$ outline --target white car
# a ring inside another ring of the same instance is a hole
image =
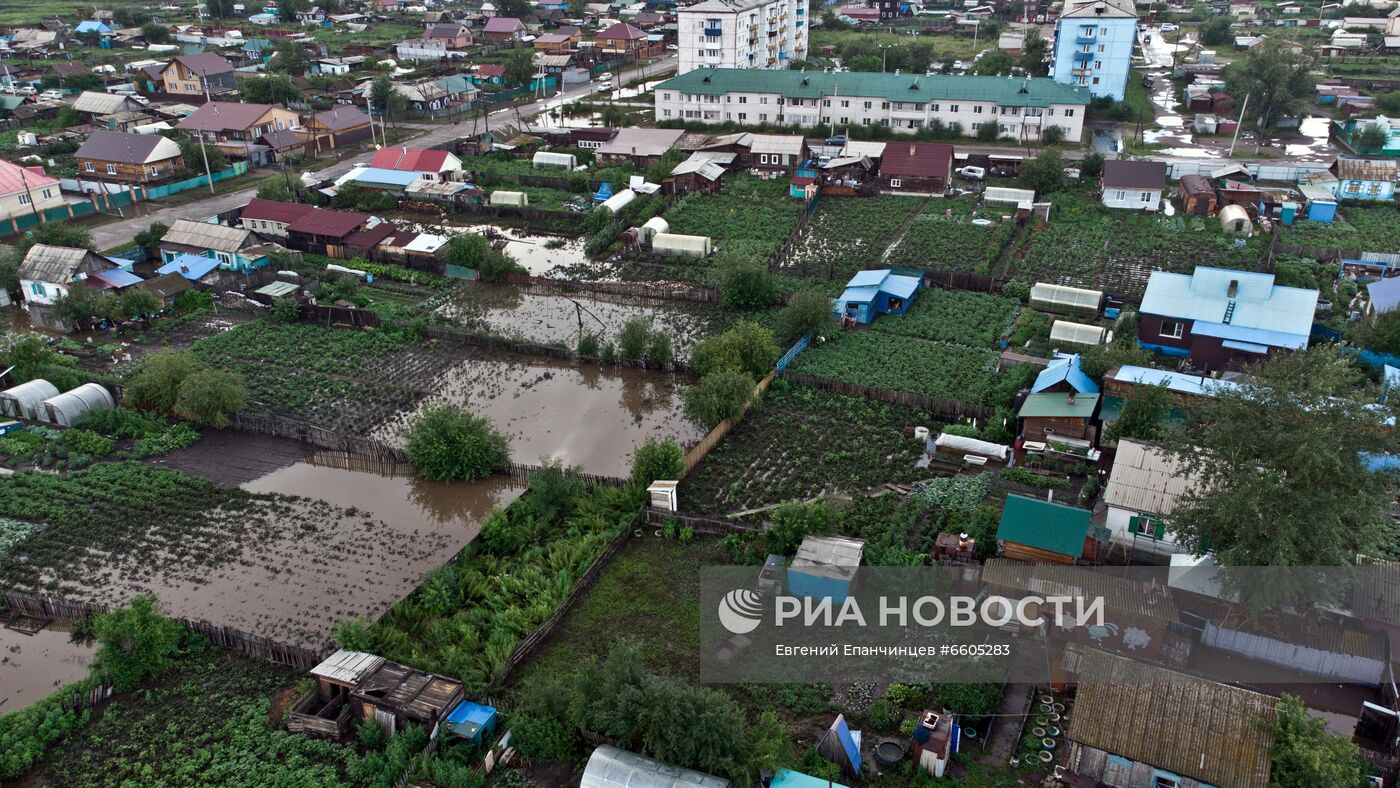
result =
[[[39,96],[41,99],[52,100],[62,100],[64,96],[63,91],[55,89],[50,89],[42,92]]]
[[[1175,24],[1169,23],[1163,23],[1160,28],[1163,33],[1177,32],[1178,28]]]
[[[598,75],[597,79],[601,82],[611,82],[613,78],[612,72],[606,72],[606,71]]]
[[[614,89],[614,83],[610,78],[597,82],[597,91],[609,91]]]
[[[984,180],[986,176],[986,172],[985,168],[977,166],[965,166],[955,171],[958,175],[966,179],[975,181]]]
[[[150,106],[151,102],[150,99],[144,96],[132,94],[128,94],[128,97],[132,100],[143,106]]]

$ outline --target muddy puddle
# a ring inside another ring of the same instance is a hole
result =
[[[672,375],[629,368],[615,368],[504,356],[491,358],[465,359],[449,367],[430,387],[436,393],[422,400],[414,410],[395,416],[372,430],[371,437],[401,445],[403,427],[423,408],[445,403],[457,404],[486,417],[511,439],[511,458],[519,464],[538,464],[542,458],[555,458],[593,474],[627,476],[632,450],[648,436],[671,436],[684,445],[697,441],[704,433],[682,415],[681,392],[685,381]]]
[[[544,276],[557,267],[574,265],[587,262],[583,239],[531,233],[525,230],[488,224],[452,225],[417,223],[413,227],[419,232],[447,235],[464,232],[483,234],[505,240],[504,251],[525,267],[531,275]],[[582,213],[579,218],[582,223]]]
[[[67,628],[60,624],[54,624],[29,636],[0,626],[0,715],[17,711],[46,697],[62,686],[86,678],[95,653],[95,644],[72,643]]]
[[[598,294],[572,294],[568,296],[528,293],[506,286],[476,285],[458,289],[451,301],[438,308],[437,314],[461,324],[502,336],[517,336],[541,344],[562,343],[567,347],[576,347],[581,331],[597,335],[608,341],[614,341],[627,321],[638,317],[650,320],[654,329],[665,331],[671,338],[675,355],[684,357],[708,333],[714,311],[701,304]]]

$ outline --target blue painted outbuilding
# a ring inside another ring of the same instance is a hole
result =
[[[889,314],[901,315],[908,311],[923,281],[920,277],[895,273],[890,269],[877,269],[858,272],[848,283],[844,292],[833,304],[833,313],[840,319],[853,321],[859,324],[870,324],[878,315]]]
[[[799,547],[787,571],[787,590],[789,595],[806,597],[819,600],[830,598],[835,605],[843,604],[850,593],[851,587],[862,558],[864,541],[837,536],[807,536]]]

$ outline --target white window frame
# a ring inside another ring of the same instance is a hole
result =
[[[1184,322],[1177,320],[1163,320],[1159,329],[1159,336],[1167,338],[1180,339],[1184,336]],[[1166,330],[1169,325],[1174,328],[1174,333],[1170,333]]]
[[[902,185],[902,179],[896,178],[891,178],[889,183],[891,188],[900,188]]]
[[[114,164],[110,163],[106,165],[106,174],[111,175],[115,175],[117,171]]]

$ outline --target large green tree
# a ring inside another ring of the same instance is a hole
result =
[[[1283,117],[1300,113],[1313,92],[1314,80],[1311,74],[1312,60],[1308,54],[1292,50],[1286,41],[1270,39],[1247,51],[1245,55],[1225,67],[1223,74],[1229,92],[1242,107],[1247,97],[1248,105],[1244,110],[1248,119],[1253,119],[1262,131],[1272,131]]]
[[[1272,771],[1270,784],[1275,788],[1313,788],[1317,786],[1334,786],[1338,788],[1358,788],[1363,785],[1365,769],[1358,747],[1348,738],[1329,733],[1323,720],[1311,716],[1302,701],[1297,697],[1285,693],[1277,704],[1277,719],[1271,723],[1274,739],[1271,748]]]
[[[1394,523],[1387,513],[1397,489],[1393,476],[1367,471],[1364,456],[1393,452],[1397,441],[1385,423],[1391,413],[1366,394],[1366,381],[1349,356],[1333,345],[1323,345],[1270,359],[1248,368],[1248,378],[1238,386],[1218,389],[1213,397],[1196,398],[1188,407],[1189,425],[1171,433],[1164,446],[1196,474],[1197,482],[1180,500],[1171,518],[1172,531],[1187,548],[1199,553],[1213,549],[1218,563],[1237,566],[1333,566],[1353,563],[1358,554],[1383,554],[1393,545]]]
[[[405,448],[409,461],[423,478],[433,481],[470,480],[487,476],[494,468],[509,462],[508,439],[496,430],[489,420],[453,405],[445,405],[424,410],[409,427]]]
[[[253,103],[275,104],[282,105],[289,103],[302,101],[304,97],[302,92],[287,73],[273,73],[247,79],[240,83],[240,90],[245,101]]]
[[[536,72],[533,49],[517,48],[511,50],[506,56],[504,64],[505,71],[504,75],[508,85],[519,87],[528,85]]]

